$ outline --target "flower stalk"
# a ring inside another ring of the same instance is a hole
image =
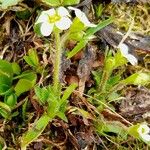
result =
[[[56,57],[54,64],[54,68],[53,81],[54,89],[57,91],[60,87],[60,70],[61,64],[62,50],[62,46],[60,38],[60,33],[58,30],[54,32],[55,38],[55,51],[56,49],[55,55],[55,59]]]
[[[61,60],[63,51],[66,41],[68,38],[70,34],[70,32],[66,32],[61,38],[60,33],[60,32],[61,31],[57,30],[54,32],[55,40],[55,51],[56,49],[55,55],[55,59],[56,57],[54,64],[54,68],[53,81],[54,89],[56,90],[60,89],[61,85],[60,82],[60,78],[61,64]]]
[[[98,92],[99,91],[103,93],[105,91],[107,80],[108,82],[109,77],[109,73],[105,70],[104,69],[102,76],[100,84],[98,88]]]

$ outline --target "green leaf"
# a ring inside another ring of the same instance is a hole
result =
[[[63,97],[62,95],[61,101],[66,101],[75,89],[78,85],[74,83],[72,84],[68,87],[67,88],[64,92]]]
[[[22,117],[25,122],[26,116],[27,107],[28,101],[28,97],[27,97],[23,100],[25,100],[24,104],[22,106],[22,112],[21,110],[22,114]]]
[[[5,97],[4,101],[8,106],[13,107],[14,107],[17,102],[17,98],[16,94],[12,93],[14,94],[9,95]]]
[[[95,33],[108,25],[113,22],[113,18],[110,18],[101,22],[95,27],[89,28],[86,32],[85,38],[86,37],[88,37],[95,34]]]
[[[0,114],[3,118],[8,119],[9,119],[10,115],[11,114],[6,111],[0,108]]]
[[[1,0],[2,5],[1,6],[2,9],[6,9],[11,6],[17,5],[18,3],[22,1],[23,0]]]
[[[63,101],[62,98],[59,103],[59,112],[58,110],[56,115],[62,119],[67,122],[68,121],[65,115],[66,109],[67,111],[67,107],[68,101],[67,100]]]
[[[3,117],[7,119],[7,117],[8,119],[11,113],[11,108],[6,104],[2,102],[0,102],[0,113]]]
[[[43,36],[41,32],[41,28],[40,30],[41,26],[42,23],[37,23],[39,24],[35,24],[33,28],[34,28],[34,32],[39,36]]]
[[[67,104],[68,102],[67,100],[72,93],[74,91],[77,86],[77,84],[71,84],[64,92],[63,96],[62,97],[58,102],[57,98],[54,102],[50,103],[49,104],[51,109],[47,109],[49,110],[49,115],[54,114],[52,115],[56,115],[62,119],[67,122],[68,121],[65,115],[65,112],[67,108]],[[54,112],[56,113],[53,113]]]
[[[74,5],[79,4],[80,0],[64,0],[63,3],[64,7],[66,5]]]
[[[109,74],[111,73],[114,68],[115,64],[115,60],[114,57],[110,56],[108,56],[107,58],[106,56],[105,64],[104,69],[105,67],[105,71]],[[110,64],[111,64],[111,65],[110,66]]]
[[[72,33],[76,32],[80,32],[84,30],[85,28],[84,24],[76,17],[75,18],[72,23],[69,29],[69,30],[71,33],[74,32]]]
[[[39,119],[39,120],[36,121],[31,129],[30,129],[22,136],[21,141],[22,141],[21,144],[21,149],[24,150],[25,150],[28,145],[39,137],[44,130],[48,124],[53,118],[50,118],[47,114],[43,114]]]
[[[115,61],[114,69],[120,66],[124,66],[123,65],[127,64],[127,59],[124,57],[123,56],[119,50],[115,55],[114,57]]]
[[[138,124],[130,126],[128,129],[128,133],[135,138],[139,138],[139,133],[137,131],[140,125],[139,122]]]
[[[16,16],[20,19],[26,20],[27,18],[28,20],[31,15],[31,11],[30,13],[29,9],[23,9],[25,10],[18,11],[16,12]]]
[[[15,62],[13,62],[12,65],[13,73],[19,75],[21,73],[21,69],[19,65]]]
[[[120,100],[120,95],[119,94],[115,92],[111,92],[109,95],[107,100],[110,102]]]
[[[50,118],[54,118],[57,114],[57,112],[59,112],[60,105],[58,100],[57,99],[54,101],[52,101],[48,103],[48,107],[47,112],[50,117]]]
[[[19,80],[14,89],[16,93],[17,97],[18,96],[23,93],[29,91],[32,87],[33,89],[33,85],[34,86],[36,82],[37,76],[36,74],[32,72],[27,72],[29,73],[24,73],[22,74],[22,78]]]
[[[83,48],[84,48],[90,39],[91,36],[95,34],[95,33],[111,23],[112,23],[113,19],[111,18],[108,19],[104,21],[99,23],[96,27],[90,28],[87,30],[85,35],[82,40],[81,39],[79,43],[77,43],[77,44],[72,51],[68,53],[68,58],[67,56],[68,59],[75,55],[77,53]]]
[[[65,113],[59,111],[58,113],[57,111],[57,115],[58,117],[66,122],[68,122],[68,120],[65,114]]]
[[[4,95],[12,90],[11,89],[12,80],[6,76],[1,75],[0,80],[0,95]]]
[[[104,132],[108,132],[117,133],[115,134],[120,135],[124,140],[127,136],[127,130],[124,129],[125,126],[119,122],[115,121],[113,122],[108,122],[106,123],[104,128]]]
[[[129,84],[140,85],[144,85],[142,86],[149,84],[150,82],[150,73],[148,72],[137,72],[139,73],[135,73],[130,76],[122,81],[121,82],[125,84]]]
[[[8,61],[0,59],[0,76],[3,75],[7,76],[8,78],[12,78],[13,76],[13,71],[11,63],[8,62]]]
[[[100,83],[102,76],[102,71],[100,70],[96,71],[92,71],[93,77],[94,75],[94,79],[96,82],[97,87]]]
[[[50,103],[54,101],[59,101],[60,99],[61,91],[60,93],[55,90],[54,90],[53,86],[50,86],[50,84],[47,88],[47,89],[49,93],[49,97],[47,101],[49,102],[47,103]]]
[[[73,5],[77,4],[81,1],[79,0],[43,0],[41,1],[48,5],[53,6],[60,6]]]
[[[39,61],[37,53],[35,49],[30,49],[28,52],[28,56],[24,56],[24,59],[30,66],[34,67],[38,67],[39,63]]]
[[[78,112],[82,115],[82,117],[87,119],[91,119],[91,120],[95,118],[91,116],[90,113],[82,109],[78,108],[76,108]]]
[[[85,47],[88,41],[89,40],[82,39],[84,40],[82,40],[78,43],[77,44],[73,49],[72,51],[68,53],[68,55],[67,59],[71,58],[72,57],[76,54],[83,48]]]
[[[10,107],[6,104],[2,102],[0,102],[0,108],[6,110],[9,114],[11,111]]]
[[[99,18],[101,16],[104,9],[103,4],[100,3],[99,5],[94,5],[96,17]]]
[[[38,98],[40,103],[43,104],[45,104],[48,99],[50,94],[46,87],[41,88],[37,86],[36,88],[35,86],[35,93]]]
[[[107,133],[114,133],[118,135],[119,136],[121,136],[121,138],[126,139],[127,137],[128,132],[127,130],[128,128],[123,124],[117,121],[109,121],[101,120],[97,120],[94,124],[96,131],[101,135],[107,135]]]
[[[82,40],[84,33],[85,32],[74,32],[70,33],[70,34],[68,39],[76,41],[78,41]]]
[[[33,86],[32,82],[28,80],[24,79],[20,79],[15,87],[15,91],[17,96],[19,96],[23,93],[29,91]]]
[[[6,85],[1,85],[0,88],[0,94],[1,96],[9,94],[13,91],[13,89]]]
[[[119,83],[120,79],[121,79],[121,75],[119,73],[118,75],[110,77],[108,81],[107,82],[106,89],[110,90],[112,87],[113,86],[118,83]]]
[[[91,116],[90,113],[82,109],[72,106],[71,106],[69,110],[69,114],[70,113],[81,116],[84,118],[88,119],[92,119],[91,120],[95,118]]]
[[[61,4],[60,0],[43,0],[41,1],[48,5],[53,6],[60,6]]]
[[[20,79],[25,78],[23,79],[33,80],[35,77],[35,73],[29,70],[25,71],[21,74],[13,78],[16,79]]]
[[[0,95],[4,95],[6,91],[10,90],[9,89],[9,86],[5,85],[0,85]]]
[[[19,115],[21,113],[18,111],[14,111],[16,112],[12,112],[11,117],[15,117]]]
[[[11,86],[12,82],[11,78],[10,78],[6,76],[1,75],[0,78],[0,86],[3,85]]]

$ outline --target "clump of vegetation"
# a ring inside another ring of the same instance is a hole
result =
[[[132,4],[111,4],[107,5],[105,9],[104,10],[105,13],[109,16],[115,17],[114,23],[116,24],[118,28],[123,30],[127,32],[133,21],[134,21],[133,28],[132,26],[132,31],[137,33],[139,34],[150,35],[150,24],[148,20],[150,19],[149,12],[149,5],[148,3],[142,4],[144,3],[134,4],[130,3]]]

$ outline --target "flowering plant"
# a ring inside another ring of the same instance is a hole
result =
[[[50,43],[54,49],[55,56],[53,76],[53,85],[51,85],[47,88],[36,88],[35,92],[38,97],[39,100],[40,98],[40,103],[44,105],[47,104],[45,111],[41,117],[35,122],[35,126],[27,131],[27,133],[22,137],[21,146],[21,150],[25,150],[27,146],[39,136],[46,127],[49,122],[57,116],[64,120],[65,121],[67,121],[67,118],[65,116],[66,107],[67,103],[67,99],[75,88],[77,86],[73,84],[69,86],[66,90],[66,92],[63,91],[64,95],[62,96],[60,80],[60,70],[62,57],[62,53],[64,52],[66,40],[73,39],[76,41],[80,41],[79,42],[72,51],[73,51],[69,56],[68,54],[69,59],[71,57],[85,46],[88,41],[90,40],[94,33],[95,33],[99,30],[112,22],[112,19],[109,19],[103,22],[96,25],[90,22],[84,13],[80,10],[76,8],[70,7],[69,6],[67,10],[65,7],[60,6],[60,7],[54,9],[54,8],[41,12],[35,23],[34,29],[37,34],[44,36],[48,36],[53,35],[52,38],[54,37],[54,42]],[[72,21],[71,16],[69,13],[69,10],[71,11],[73,10],[76,16]]]
[[[150,145],[150,129],[146,122],[144,122],[140,124],[139,123],[135,125],[130,126],[128,130],[128,133],[134,137],[141,140],[147,144]]]
[[[137,65],[138,62],[136,57],[134,55],[130,54],[129,53],[129,48],[126,44],[122,43],[123,44],[119,44],[118,48],[120,49],[122,55],[133,65]]]
[[[137,131],[140,137],[143,141],[150,142],[150,128],[146,125],[148,124],[142,124],[138,127]]]

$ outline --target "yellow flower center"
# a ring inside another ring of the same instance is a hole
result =
[[[62,18],[57,14],[56,14],[52,16],[49,16],[49,22],[51,23],[55,23],[55,22],[60,20]]]

